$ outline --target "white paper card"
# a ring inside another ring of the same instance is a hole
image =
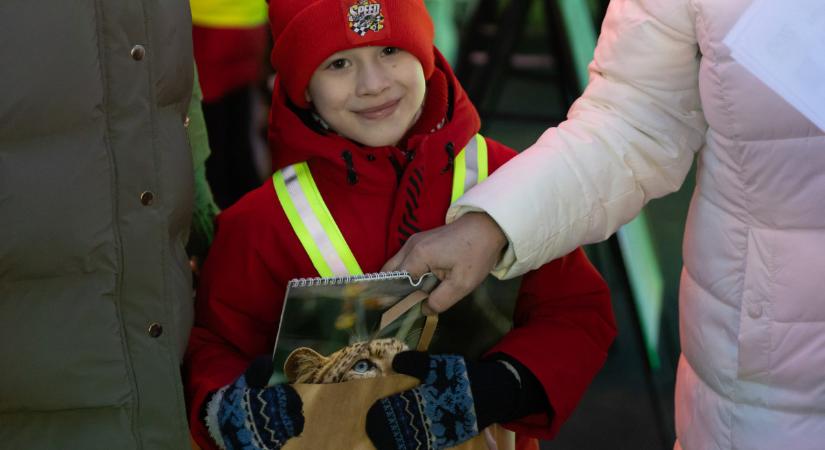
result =
[[[730,48],[733,58],[798,110],[822,130],[825,131],[825,0],[755,0],[725,38],[724,43]]]

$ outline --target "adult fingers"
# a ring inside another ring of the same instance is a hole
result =
[[[453,276],[451,272],[431,293],[427,300],[426,306],[432,311],[436,313],[441,313],[447,310],[471,292],[475,288],[475,284],[467,283]]]
[[[424,232],[412,236],[404,245],[398,253],[385,263],[381,270],[382,272],[389,271],[406,271],[415,277],[419,277],[426,273],[431,272],[431,266],[434,256],[430,250],[425,239],[429,232]]]
[[[385,263],[380,270],[382,272],[388,272],[401,270],[402,265],[404,261],[409,250],[409,242],[406,242],[400,250],[387,261]]]

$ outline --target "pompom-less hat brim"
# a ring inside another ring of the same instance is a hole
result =
[[[287,22],[280,34],[273,36],[275,40],[271,61],[291,101],[301,107],[308,107],[304,94],[313,73],[326,58],[339,51],[364,46],[391,46],[400,48],[415,55],[422,65],[426,79],[432,74],[434,66],[433,39],[434,31],[432,22],[422,0],[371,0],[367,2],[355,0],[319,0],[306,6]],[[382,19],[379,25],[367,30],[349,22],[348,14],[351,7],[356,6],[363,5],[379,5]],[[270,16],[272,21],[283,21],[284,17],[279,17],[278,0],[270,0]],[[273,27],[273,34],[278,33]]]

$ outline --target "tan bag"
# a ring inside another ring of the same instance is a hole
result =
[[[379,399],[411,389],[419,384],[418,379],[405,375],[397,374],[378,378],[357,380],[334,384],[292,384],[303,401],[304,429],[300,436],[290,439],[283,450],[375,450],[366,433],[366,415],[369,408]],[[480,435],[454,448],[458,450],[515,450],[515,434],[497,425],[493,425],[482,431]],[[427,298],[427,294],[422,291],[416,291],[386,312],[382,318],[380,328],[384,328],[411,308]],[[418,350],[426,350],[432,337],[437,321],[437,316],[428,316],[417,347]]]
[[[412,388],[418,385],[418,379],[404,375],[391,375],[384,377],[371,379],[350,381],[336,384],[298,384],[292,385],[302,398],[305,422],[303,431],[300,436],[290,439],[283,450],[375,450],[366,433],[366,413],[373,403],[380,399]],[[497,450],[513,450],[515,446],[515,434],[495,425],[489,428],[490,432],[482,434],[454,448],[462,450],[489,450],[486,434],[492,434],[497,440]]]

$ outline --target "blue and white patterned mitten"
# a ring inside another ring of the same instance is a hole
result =
[[[302,402],[296,391],[289,385],[283,384],[267,387],[265,385],[271,370],[271,359],[267,360],[256,360],[245,373],[232,383],[216,391],[208,404],[205,421],[210,434],[220,448],[230,450],[276,450],[281,448],[288,439],[298,435],[303,431],[304,419],[302,412]]]
[[[455,446],[476,436],[479,432],[470,381],[464,357],[453,355],[430,355],[420,352],[402,352],[394,358],[393,367],[396,372],[403,373],[419,378],[421,384],[415,388],[377,401],[369,410],[367,416],[367,433],[378,450],[397,449],[415,450],[420,449],[441,449]]]

